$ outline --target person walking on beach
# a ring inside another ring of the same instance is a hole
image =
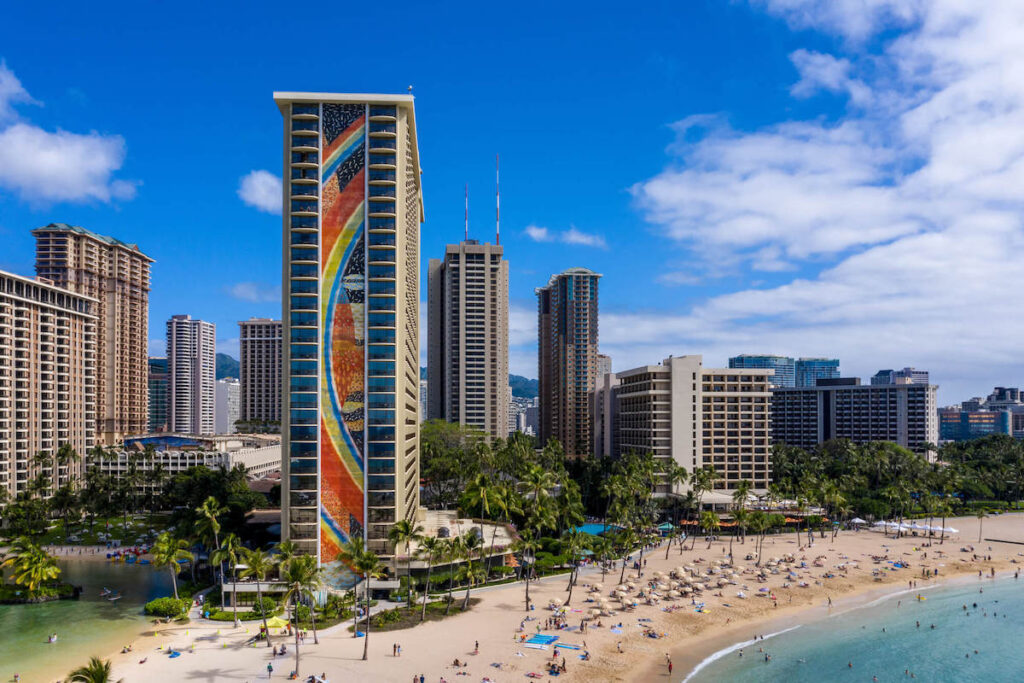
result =
[[[268,662],[267,666],[268,678],[269,680],[272,676],[273,670],[273,664]]]

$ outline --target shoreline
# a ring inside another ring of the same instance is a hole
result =
[[[762,550],[763,557],[791,554],[796,557],[798,578],[787,577],[785,568],[759,582],[751,560],[742,560],[754,547],[734,540],[735,563],[740,571],[732,585],[707,590],[697,599],[707,607],[698,611],[688,598],[622,609],[589,624],[584,631],[579,626],[595,599],[608,595],[619,579],[621,565],[602,580],[600,568],[582,570],[567,615],[568,629],[555,629],[544,623],[555,614],[546,607],[550,599],[567,597],[565,575],[529,584],[535,611],[524,611],[522,581],[472,592],[482,602],[468,612],[400,631],[371,634],[368,661],[362,661],[363,642],[340,628],[320,630],[320,646],[308,642],[301,647],[302,674],[326,672],[331,680],[406,681],[420,672],[435,682],[439,675],[451,681],[464,672],[474,681],[486,676],[495,683],[521,681],[527,672],[544,672],[555,649],[523,647],[519,635],[540,632],[559,636],[569,649],[557,653],[569,666],[559,679],[567,682],[668,680],[677,683],[752,638],[755,633],[766,636],[856,609],[873,609],[871,601],[891,599],[901,593],[931,590],[969,580],[981,570],[987,584],[992,568],[1002,577],[1024,568],[1018,546],[968,540],[977,537],[977,521],[966,517],[957,524],[964,532],[941,547],[936,540],[911,536],[895,539],[874,531],[843,531],[835,538],[816,538],[813,547],[790,533],[767,537]],[[268,649],[244,644],[254,631],[195,619],[187,626],[161,625],[135,637],[135,653],[111,655],[115,679],[156,682],[184,680],[215,669],[223,681],[249,681],[266,676],[265,665],[274,663],[274,679],[283,679],[293,667],[292,659],[273,659]],[[698,540],[693,550],[672,545],[667,557],[665,544],[644,550],[643,579],[627,567],[625,580],[643,584],[653,579],[653,573],[691,564],[704,569],[727,557],[729,538],[711,543]],[[1024,515],[1016,514],[985,522],[1000,539],[1024,540]],[[186,655],[165,664],[153,661],[171,645]],[[675,668],[669,677],[664,655],[670,654]],[[662,639],[645,638],[648,628],[657,632]],[[394,657],[392,645],[402,644],[401,657]],[[924,578],[925,570],[938,570],[939,577]],[[595,592],[589,586],[601,582],[605,588]],[[588,650],[591,659],[581,662],[582,650]]]

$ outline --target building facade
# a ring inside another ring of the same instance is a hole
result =
[[[955,442],[971,440],[995,434],[1013,435],[1012,415],[1010,411],[1002,410],[969,411],[944,409],[939,411],[939,441],[944,442]]]
[[[771,355],[752,355],[745,354],[729,358],[728,363],[730,369],[770,369],[774,371],[772,382],[773,386],[780,387],[794,387],[796,383],[796,361],[790,357]]]
[[[703,368],[700,354],[668,358],[658,366],[644,366],[617,373],[616,448],[618,454],[651,452],[656,459],[671,460],[692,472],[707,466],[713,467],[720,476],[714,487],[729,490],[743,480],[749,481],[757,491],[766,490],[771,480],[772,370],[764,368],[737,368],[721,369]],[[656,493],[669,493],[668,484],[657,486]]]
[[[168,368],[168,417],[169,431],[196,434],[215,434],[215,399],[216,395],[215,382],[215,327],[213,323],[193,319],[188,315],[175,315],[166,323],[166,345]]]
[[[13,497],[25,491],[32,479],[43,473],[49,477],[53,489],[81,475],[81,460],[58,460],[57,453],[67,443],[83,458],[96,442],[95,398],[96,392],[97,317],[91,312],[100,303],[95,299],[38,281],[0,271],[0,487]],[[34,458],[39,452],[50,456],[47,463],[34,462]]]
[[[538,387],[540,403],[538,435],[541,446],[553,438],[560,442],[567,457],[587,456],[592,443],[591,396],[598,380],[598,285],[601,275],[585,268],[572,268],[560,274],[553,275],[546,286],[535,289],[538,300]]]
[[[357,578],[335,560],[342,546],[352,537],[365,536],[368,548],[384,556],[393,555],[386,532],[397,520],[415,518],[419,508],[419,231],[423,216],[414,108],[412,96],[275,93],[275,100],[284,119],[283,314],[284,359],[282,536],[327,566],[327,580],[338,586],[352,586]]]
[[[857,377],[831,380],[820,380],[814,388],[777,389],[773,396],[773,435],[775,441],[809,450],[824,441],[840,438],[859,443],[890,441],[920,453],[926,453],[928,444],[936,444],[939,438],[936,402],[937,385],[911,384],[862,385]]]
[[[280,423],[282,399],[282,321],[264,318],[253,318],[239,322],[239,352],[240,396],[239,419],[246,423],[261,423],[265,424]]]
[[[617,395],[619,379],[609,371],[599,377],[591,399],[591,421],[593,433],[592,453],[597,457],[610,457],[619,453],[616,443],[617,427]]]
[[[148,302],[151,258],[142,253],[138,246],[97,234],[80,227],[58,222],[31,231],[36,238],[36,274],[60,287],[97,300],[96,405],[97,436],[104,445],[120,443],[126,435],[146,432],[148,425]]]
[[[835,379],[840,377],[839,360],[826,358],[800,358],[795,361],[795,387],[814,387],[819,379]]]
[[[169,424],[169,386],[168,363],[166,357],[148,357],[148,392],[149,396],[147,433],[168,432]]]
[[[215,396],[215,434],[232,434],[238,431],[236,424],[239,420],[240,412],[240,382],[233,378],[225,378],[216,381]]]
[[[900,370],[887,369],[878,371],[870,380],[870,385],[918,384],[925,385],[929,385],[929,372],[911,367],[907,367]]]
[[[475,427],[495,438],[505,438],[509,432],[510,396],[508,370],[508,261],[502,258],[503,248],[499,245],[481,244],[476,240],[466,240],[456,245],[447,245],[443,259],[430,259],[428,267],[428,417]]]

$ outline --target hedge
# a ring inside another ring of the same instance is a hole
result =
[[[163,617],[180,617],[186,615],[191,604],[191,601],[187,599],[175,599],[171,597],[163,597],[151,601],[146,604],[144,610],[147,615]]]

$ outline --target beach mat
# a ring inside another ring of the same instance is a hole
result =
[[[532,649],[544,650],[548,650],[548,645],[536,643],[525,643],[524,647]]]

